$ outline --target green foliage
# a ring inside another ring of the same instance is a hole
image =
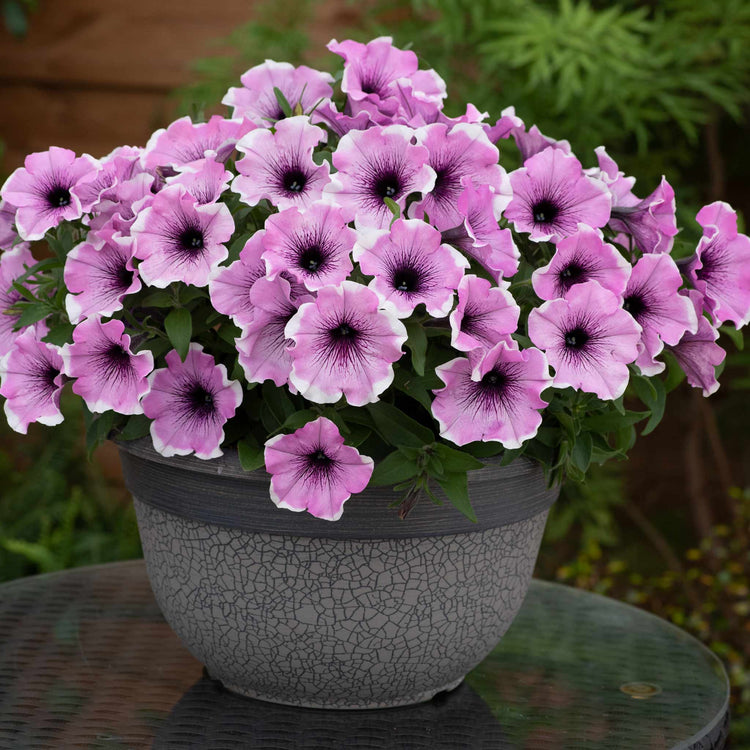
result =
[[[94,464],[88,463],[81,439],[82,422],[79,399],[63,398],[66,420],[54,431],[32,429],[28,438],[19,441],[6,426],[0,426],[0,476],[4,477],[0,491],[0,581],[30,574],[141,556],[133,505],[122,490],[106,482]]]
[[[2,5],[2,12],[5,27],[10,34],[17,37],[23,37],[28,33],[29,23],[28,17],[30,13],[36,10],[38,4],[37,0],[3,0]]]
[[[662,174],[680,174],[681,198],[696,203],[704,198],[696,174],[702,166],[703,153],[694,147],[702,127],[725,114],[738,120],[750,98],[750,5],[744,0],[721,0],[715,3],[696,3],[689,0],[667,0],[658,4],[641,0],[621,0],[615,3],[593,0],[413,0],[406,4],[394,0],[376,0],[359,37],[363,40],[375,34],[392,33],[400,46],[412,45],[425,66],[435,67],[449,84],[448,114],[459,114],[466,100],[494,116],[511,104],[528,125],[534,123],[552,137],[567,138],[583,162],[593,163],[592,148],[604,144],[625,171],[640,177],[645,196]],[[683,207],[679,219],[692,222],[693,206]],[[389,21],[398,13],[397,26]]]

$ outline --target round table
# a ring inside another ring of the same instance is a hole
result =
[[[290,748],[440,750],[444,748],[556,750],[665,750],[669,748],[724,748],[728,729],[728,681],[720,661],[692,637],[653,615],[604,597],[535,579],[516,621],[489,657],[472,672],[458,689],[415,707],[369,711],[331,711],[292,708],[235,696],[210,679],[167,626],[152,596],[142,560],[83,568],[23,579],[0,586],[0,748],[165,748],[285,750]]]

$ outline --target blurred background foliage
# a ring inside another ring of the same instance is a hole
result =
[[[586,167],[595,165],[593,149],[602,143],[624,171],[637,177],[636,194],[645,198],[665,173],[676,190],[681,231],[674,254],[692,253],[699,234],[693,217],[702,203],[724,199],[746,214],[750,208],[748,173],[750,146],[746,127],[750,98],[750,4],[745,0],[717,0],[711,3],[673,0],[349,0],[339,27],[319,29],[314,22],[320,6],[310,0],[261,0],[253,5],[254,20],[216,42],[217,54],[194,61],[190,83],[173,93],[175,112],[199,117],[224,109],[216,104],[246,69],[269,57],[335,71],[341,62],[322,46],[332,36],[365,41],[379,34],[392,35],[398,46],[414,48],[423,67],[433,67],[448,81],[448,114],[462,114],[468,100],[495,119],[506,106],[550,136],[567,139]],[[665,424],[635,448],[631,462],[594,468],[586,484],[566,486],[550,517],[536,574],[620,598],[659,614],[696,635],[725,660],[734,687],[733,747],[750,747],[750,613],[749,609],[750,525],[746,389],[750,388],[750,348],[742,350],[745,336],[722,337],[729,354],[719,394],[707,402],[684,384],[670,397]],[[19,439],[0,426],[0,580],[72,566],[138,556],[139,546],[132,508],[110,463],[117,461],[110,449],[92,463],[85,462],[80,413],[68,402],[66,423],[54,430],[32,430],[28,439]],[[5,19],[22,34],[18,7],[26,23],[33,1],[4,0]],[[513,143],[502,142],[503,162],[509,170],[519,163]]]

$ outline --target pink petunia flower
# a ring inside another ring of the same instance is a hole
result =
[[[510,186],[507,173],[498,163],[499,157],[498,149],[490,143],[481,126],[474,124],[458,124],[449,129],[446,125],[438,123],[418,129],[415,133],[416,142],[428,149],[428,163],[436,173],[434,188],[410,208],[410,215],[421,219],[427,215],[431,224],[440,230],[449,229],[461,223],[463,218],[456,204],[464,189],[464,180],[469,180],[475,185],[486,184],[498,195],[507,194],[507,199],[500,209],[504,209],[510,199]]]
[[[463,222],[452,229],[442,231],[443,241],[455,246],[463,253],[477,262],[497,281],[504,277],[511,277],[518,271],[520,252],[516,246],[510,229],[501,229],[498,224],[502,211],[502,207],[507,204],[505,197],[493,193],[488,185],[481,185],[477,188],[470,181],[465,179],[463,191],[458,199],[457,208]]]
[[[484,124],[482,125],[489,139],[492,143],[496,143],[502,139],[506,139],[510,137],[514,129],[523,129],[524,125],[523,120],[515,114],[515,107],[511,106],[501,110],[501,117],[496,121],[494,125]],[[545,145],[552,145],[548,143]]]
[[[145,169],[154,170],[160,167],[170,167],[178,171],[195,162],[207,158],[224,162],[232,153],[238,140],[257,126],[247,120],[226,119],[218,115],[214,115],[205,123],[193,123],[189,116],[185,116],[173,122],[165,129],[159,129],[152,134],[140,158]]]
[[[332,156],[333,164],[338,171],[333,177],[325,192],[331,195],[334,201],[356,212],[356,227],[369,226],[387,229],[393,217],[383,198],[390,198],[404,211],[407,195],[415,192],[428,193],[435,185],[435,171],[427,164],[428,152],[425,147],[412,144],[413,131],[406,126],[394,125],[386,127],[374,127],[364,131],[352,131],[343,136]]]
[[[90,218],[89,222],[90,232],[88,240],[95,244],[103,242],[108,237],[115,233],[119,233],[124,236],[130,236],[132,226],[140,212],[149,206],[155,197],[154,188],[154,176],[146,172],[142,172],[129,179],[117,183],[111,188],[104,191],[95,207],[95,213]]]
[[[36,262],[27,243],[22,243],[11,249],[0,254],[0,357],[11,350],[14,342],[22,332],[13,330],[20,318],[20,314],[9,314],[10,308],[22,299],[22,295],[12,287],[12,283],[26,272],[27,268],[34,266]],[[47,330],[41,322],[34,325],[33,328],[39,335],[43,335],[42,330]]]
[[[697,220],[703,228],[703,235],[698,245],[695,255],[686,268],[695,288],[704,296],[705,308],[716,322],[732,321],[737,329],[750,322],[750,238],[746,235],[737,233],[737,214],[728,203],[715,202],[702,208],[697,215]]]
[[[673,245],[673,238],[678,232],[676,224],[676,213],[674,191],[664,177],[654,192],[642,201],[633,194],[632,189],[635,182],[635,178],[625,176],[616,163],[606,152],[604,147],[598,147],[595,151],[600,169],[586,169],[586,173],[603,181],[612,196],[612,211],[609,223],[613,230],[631,236],[636,246],[644,253],[669,253]]]
[[[167,367],[156,370],[148,377],[150,390],[142,401],[144,414],[152,420],[151,435],[155,450],[164,456],[187,455],[194,452],[197,457],[203,459],[217,458],[222,455],[220,446],[224,438],[223,426],[242,402],[242,388],[238,382],[229,380],[224,365],[217,365],[213,357],[205,353],[199,344],[192,342],[184,364],[174,349],[166,355]]]
[[[16,432],[26,434],[30,423],[37,422],[49,426],[60,424],[64,420],[60,408],[60,396],[65,380],[62,372],[63,362],[59,347],[41,342],[34,330],[29,328],[16,338],[10,350],[0,360],[0,394],[6,398],[4,408],[9,426]]]
[[[473,275],[465,275],[458,286],[458,305],[450,315],[451,337],[451,345],[457,350],[467,352],[477,348],[489,349],[502,341],[511,342],[510,335],[516,331],[521,310],[508,290],[508,282],[501,282],[503,286],[493,286],[486,280]]]
[[[64,281],[69,293],[66,297],[65,303],[70,322],[76,324],[84,319],[97,314],[104,316],[108,316],[122,308],[124,296],[139,292],[142,286],[134,265],[134,258],[132,248],[132,238],[110,233],[106,235],[100,235],[102,243],[97,247],[90,242],[83,242],[73,248],[68,254],[64,269]]]
[[[63,345],[61,352],[65,375],[76,379],[72,386],[73,391],[82,397],[90,411],[97,413],[113,410],[124,415],[144,413],[139,399],[150,389],[146,377],[153,371],[154,362],[152,353],[147,350],[134,355],[130,348],[131,337],[124,333],[124,324],[117,319],[103,323],[98,315],[82,322],[73,330],[73,343]]]
[[[266,231],[262,229],[253,234],[247,241],[239,255],[239,259],[228,266],[217,266],[210,275],[208,284],[211,303],[216,310],[231,317],[239,327],[252,321],[253,306],[250,300],[250,291],[257,280],[265,276],[266,270],[265,263],[262,257],[264,250],[262,241]]]
[[[584,224],[579,224],[577,231],[559,242],[552,260],[545,266],[535,270],[532,275],[532,284],[535,292],[542,300],[550,300],[565,296],[572,286],[589,281],[596,281],[619,297],[623,294],[631,273],[631,267],[629,263],[614,246],[604,242],[599,231]]]
[[[141,260],[138,270],[140,276],[147,285],[164,288],[174,281],[180,281],[197,286],[206,286],[211,272],[229,255],[224,243],[229,240],[234,230],[234,221],[228,208],[224,203],[199,205],[183,186],[176,185],[164,189],[156,195],[151,205],[139,214],[131,229],[134,240],[134,255]]]
[[[618,297],[594,281],[572,286],[565,298],[548,301],[530,312],[528,322],[528,334],[534,344],[546,352],[548,362],[555,370],[554,385],[560,388],[571,387],[595,394],[603,400],[613,400],[622,395],[628,383],[629,375],[627,364],[637,359],[641,328],[631,315],[621,308]]]
[[[624,294],[623,308],[632,315],[642,329],[639,353],[636,364],[644,375],[654,375],[664,370],[665,364],[654,359],[663,348],[664,344],[676,345],[686,332],[696,333],[698,323],[693,306],[689,299],[678,294],[682,279],[678,268],[671,256],[664,254],[643,255],[634,266]]]
[[[401,358],[403,345],[407,337],[406,328],[393,313],[380,309],[380,298],[371,290],[352,281],[346,280],[336,287],[331,286],[320,289],[316,301],[303,304],[287,325],[284,335],[296,344],[291,350],[293,366],[289,379],[304,397],[317,403],[335,403],[343,395],[351,405],[360,406],[377,401],[379,396],[391,383],[394,376],[392,363]]]
[[[580,162],[574,156],[554,147],[549,147],[525,161],[525,166],[510,173],[510,179],[513,191],[513,198],[505,211],[505,217],[514,223],[518,232],[529,232],[532,240],[556,242],[576,232],[580,222],[596,228],[603,227],[610,218],[611,197],[602,181],[584,175]]]
[[[433,71],[419,71],[417,55],[411,50],[401,50],[393,46],[391,37],[377,37],[366,44],[347,39],[340,43],[334,39],[326,45],[330,51],[342,57],[345,61],[341,89],[354,106],[363,102],[369,102],[377,106],[382,106],[383,101],[393,97],[395,83],[404,78],[411,83],[416,96],[427,101],[441,101],[446,95],[445,82]]]
[[[366,487],[373,472],[374,464],[372,458],[360,454],[356,449],[346,445],[335,424],[323,416],[290,434],[277,435],[266,442],[264,456],[266,468],[271,475],[270,496],[277,507],[295,511],[306,510],[316,517],[331,521],[337,520],[342,516],[344,503],[354,494],[362,491]]]
[[[15,217],[17,208],[11,205],[6,201],[0,200],[0,252],[11,249],[18,238],[18,234],[15,230]]]
[[[314,202],[302,212],[293,206],[267,218],[266,231],[263,241],[264,255],[268,277],[273,279],[278,273],[286,271],[312,291],[330,284],[337,284],[347,278],[353,267],[350,256],[357,234],[347,226],[352,216],[342,208],[322,202]]]
[[[64,221],[78,219],[93,205],[82,201],[79,195],[84,184],[95,179],[101,166],[98,161],[87,154],[77,158],[73,151],[52,146],[48,151],[32,153],[25,158],[24,167],[15,170],[0,189],[0,197],[17,208],[15,219],[16,228],[22,239],[29,241],[42,239],[47,231]]]
[[[686,332],[676,345],[667,347],[674,355],[679,365],[686,374],[688,382],[691,386],[701,388],[704,396],[708,397],[720,388],[715,368],[723,362],[726,356],[725,350],[716,343],[719,336],[718,331],[703,314],[704,302],[702,294],[695,290],[681,290],[681,294],[685,295],[690,301],[697,316],[698,325],[696,333]]]
[[[340,112],[332,101],[325,101],[312,112],[310,116],[310,121],[314,124],[323,124],[340,137],[352,130],[364,130],[374,124],[368,112],[362,111],[355,114],[348,112]]]
[[[290,283],[280,275],[273,279],[261,278],[255,282],[250,292],[249,297],[253,312],[252,318],[242,326],[242,334],[236,341],[239,362],[242,367],[248,382],[261,383],[270,378],[278,387],[287,384],[292,367],[292,357],[288,349],[292,342],[285,334],[286,325],[302,304],[314,300],[310,294],[292,297]],[[297,391],[292,384],[291,391]]]
[[[429,224],[417,219],[396,220],[390,230],[360,230],[354,250],[354,257],[358,262],[363,273],[375,277],[368,286],[380,296],[384,306],[393,311],[398,318],[405,318],[410,316],[418,304],[423,303],[428,313],[435,317],[445,317],[453,306],[455,292],[469,263],[461,254],[449,245],[441,244],[441,234]]]
[[[536,125],[532,125],[528,132],[525,128],[523,124],[522,125],[513,127],[510,132],[521,154],[521,157],[524,163],[532,157],[550,147],[560,151],[565,154],[572,154],[570,143],[566,140],[557,140],[542,134]]]
[[[322,128],[312,125],[306,116],[296,116],[277,122],[274,133],[267,129],[259,129],[250,133],[237,144],[237,149],[245,155],[235,164],[240,174],[232,182],[232,191],[239,193],[244,203],[253,206],[265,198],[281,210],[294,206],[306,206],[321,198],[323,189],[330,181],[328,161],[318,166],[313,159],[313,151],[316,145],[325,140],[326,134]]]
[[[242,87],[231,87],[221,102],[233,108],[233,117],[250,119],[257,126],[267,128],[273,126],[276,122],[286,117],[273,89],[279,89],[293,111],[300,109],[294,114],[308,114],[317,105],[328,102],[333,93],[331,85],[333,78],[330,74],[312,69],[304,65],[295,67],[289,63],[267,60],[245,72],[240,79]]]
[[[183,185],[199,205],[214,203],[228,187],[233,178],[233,174],[224,167],[223,163],[210,159],[201,159],[183,168],[181,172],[166,179],[167,185]]]
[[[518,448],[527,440],[536,434],[542,420],[539,410],[548,405],[540,396],[552,383],[544,353],[532,347],[521,351],[503,341],[488,350],[477,350],[477,354],[468,358],[457,358],[436,368],[436,373],[446,386],[436,392],[432,407],[432,413],[439,423],[441,436],[460,446],[474,441],[499,442],[508,449]]]

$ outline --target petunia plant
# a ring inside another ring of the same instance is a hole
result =
[[[736,213],[726,203],[711,203],[696,215],[703,236],[693,250],[672,254],[677,229],[674,191],[665,179],[644,199],[601,146],[584,166],[568,145],[527,126],[509,106],[494,123],[470,103],[460,118],[443,114],[446,85],[434,70],[420,70],[416,55],[382,37],[367,43],[331,41],[327,49],[344,60],[338,75],[268,60],[248,71],[223,99],[232,115],[197,123],[185,117],[154,133],[144,148],[121,147],[99,160],[56,147],[29,156],[0,189],[0,389],[9,425],[23,434],[34,421],[53,426],[61,421],[60,394],[66,383],[84,401],[90,447],[107,438],[123,441],[148,437],[163,456],[194,455],[207,461],[235,448],[246,471],[264,468],[270,473],[269,503],[336,521],[349,498],[369,486],[391,486],[403,518],[420,498],[451,502],[473,519],[466,476],[495,454],[508,463],[522,455],[543,464],[549,483],[584,478],[590,464],[626,455],[641,424],[643,434],[655,429],[664,411],[666,395],[683,377],[708,396],[718,388],[717,372],[724,359],[718,330],[738,330],[750,321],[750,239],[738,231]],[[501,153],[514,143],[523,166],[506,172]]]

